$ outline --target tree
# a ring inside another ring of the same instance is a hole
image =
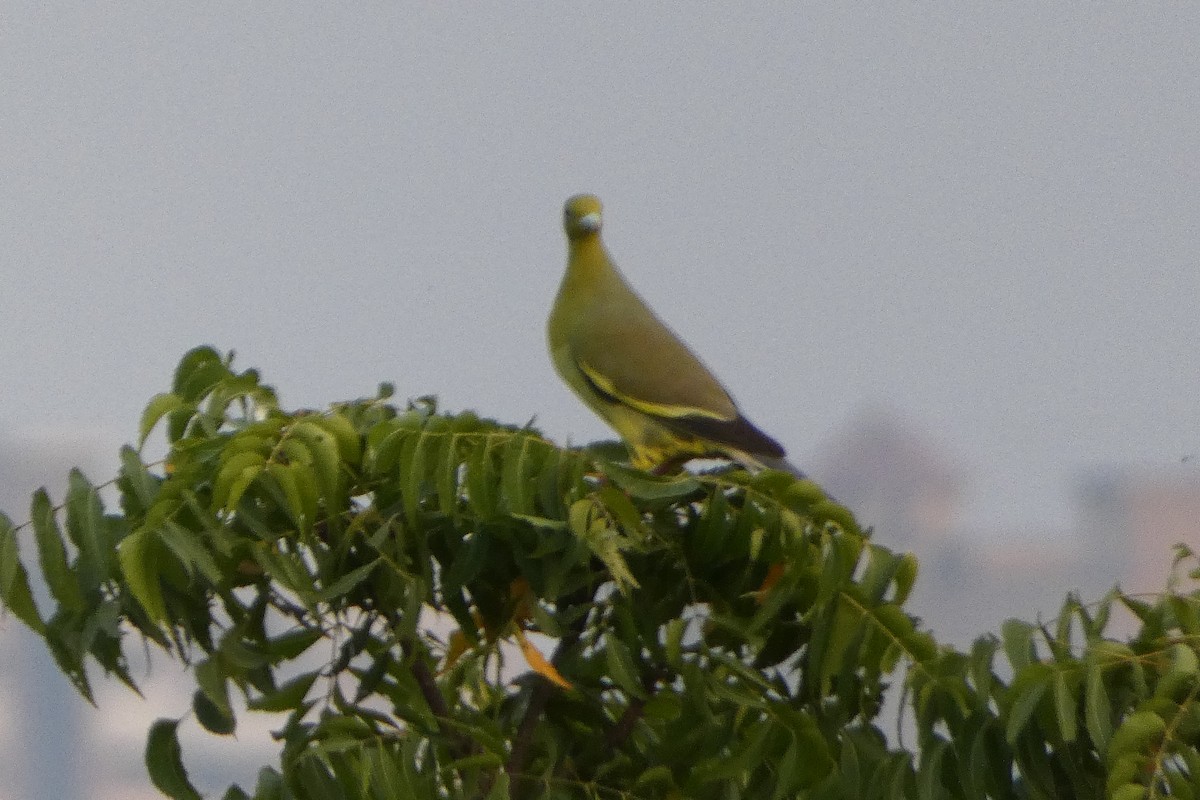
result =
[[[183,357],[170,392],[154,397],[141,420],[141,441],[162,425],[169,451],[164,462],[147,463],[136,448],[123,448],[116,484],[120,509],[105,509],[93,484],[74,471],[62,506],[37,492],[27,527],[0,516],[0,601],[44,639],[61,669],[89,701],[95,668],[136,688],[124,651],[138,638],[191,665],[194,720],[217,736],[236,730],[235,694],[253,710],[286,711],[279,767],[264,767],[253,793],[232,785],[224,798],[752,798],[1192,798],[1200,793],[1200,592],[1181,583],[1196,557],[1180,546],[1173,586],[1150,601],[1115,592],[1090,608],[1069,596],[1053,626],[1008,622],[1001,638],[983,635],[966,654],[939,644],[902,608],[918,574],[916,560],[873,543],[848,512],[811,483],[772,470],[753,475],[737,468],[659,477],[624,468],[601,448],[564,450],[532,430],[438,411],[432,399],[394,406],[389,391],[317,412],[285,412],[254,370],[233,370],[231,358],[202,347]],[[152,782],[172,798],[198,798],[184,771],[174,720],[159,720],[149,732],[146,756]],[[916,742],[888,741],[880,705],[890,683],[901,683]],[[39,610],[17,544],[29,528],[54,608]],[[1141,630],[1126,642],[1105,633],[1118,606],[1136,614]],[[301,654],[331,650],[319,670],[297,666]],[[549,662],[528,641],[533,631],[555,642]],[[500,670],[517,652],[527,661],[515,680]],[[434,613],[452,622],[441,633],[429,621]]]

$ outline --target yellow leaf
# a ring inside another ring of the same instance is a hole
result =
[[[443,674],[449,671],[453,666],[470,648],[470,642],[464,633],[460,630],[456,630],[450,636],[445,656],[445,661],[438,673]]]
[[[510,596],[515,602],[513,618],[519,625],[532,617],[532,608],[536,603],[536,598],[528,581],[523,577],[518,577],[511,582],[509,589]]]
[[[540,651],[529,642],[523,631],[516,629],[516,637],[520,647],[531,669],[556,685],[563,689],[568,690],[572,689],[573,685],[563,677],[553,665],[543,657]]]
[[[759,605],[762,605],[767,595],[773,587],[777,584],[784,574],[786,569],[785,565],[780,562],[771,566],[761,586],[755,592],[751,593]]]

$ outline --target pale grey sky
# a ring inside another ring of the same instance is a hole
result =
[[[749,416],[784,442],[800,465],[859,407],[888,403],[929,431],[970,473],[969,526],[1067,525],[1078,472],[1107,464],[1168,465],[1200,452],[1200,7],[1192,4],[980,5],[973,10],[812,4],[582,4],[222,3],[190,8],[136,1],[56,7],[10,0],[0,14],[0,428],[99,428],[115,447],[135,435],[137,415],[186,349],[203,342],[238,350],[240,365],[259,367],[291,406],[319,406],[394,381],[402,397],[436,392],[446,406],[522,423],[534,414],[549,436],[579,442],[609,434],[560,384],[545,355],[542,327],[563,267],[560,203],[570,193],[593,190],[606,200],[608,244],[629,278],[727,383]]]
[[[550,437],[579,442],[610,434],[556,379],[544,350],[543,325],[563,268],[560,204],[571,193],[593,190],[607,201],[607,241],[629,278],[728,384],[750,417],[785,443],[802,466],[861,408],[890,405],[932,436],[972,480],[965,524],[978,529],[1069,527],[1078,474],[1107,465],[1200,467],[1200,5],[1188,3],[954,5],[793,3],[653,4],[225,3],[195,7],[138,1],[58,5],[7,0],[0,12],[0,441],[37,451],[37,436],[88,443],[85,461],[134,437],[143,403],[166,386],[180,354],[201,342],[238,350],[240,365],[259,367],[290,406],[321,406],[394,381],[402,397],[437,392],[444,405],[520,423],[534,415]],[[27,781],[56,799],[95,779],[94,762],[130,772],[146,725],[134,722],[124,745],[71,719],[59,689],[46,682],[38,696],[19,693],[60,750],[27,741]],[[139,714],[180,714],[178,702]]]

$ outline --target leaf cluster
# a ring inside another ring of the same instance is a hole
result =
[[[140,441],[162,429],[167,459],[149,464],[139,448],[124,448],[115,487],[120,508],[106,511],[97,487],[74,471],[62,506],[37,492],[28,522],[53,609],[38,609],[13,524],[0,514],[0,602],[44,639],[63,671],[88,700],[95,667],[136,689],[125,650],[139,639],[192,666],[194,720],[216,736],[236,733],[240,707],[284,714],[279,765],[264,767],[253,790],[230,786],[225,798],[722,798],[910,798],[1193,797],[1200,768],[1200,595],[1176,589],[1148,602],[1115,592],[1091,610],[1070,597],[1055,627],[1010,622],[1000,638],[983,636],[968,654],[938,644],[903,607],[916,578],[916,560],[880,546],[815,485],[772,470],[651,476],[607,459],[605,449],[562,449],[532,429],[439,410],[430,398],[398,406],[389,391],[315,412],[285,411],[254,370],[236,371],[229,356],[201,347],[183,357],[170,391],[151,400],[141,422]],[[147,762],[153,783],[174,799],[200,797],[187,776],[173,719],[156,722],[148,735]],[[913,752],[887,739],[880,724],[884,695],[891,683],[902,685],[917,733]],[[1136,614],[1141,630],[1126,643],[1108,634],[1110,612],[1119,606]]]

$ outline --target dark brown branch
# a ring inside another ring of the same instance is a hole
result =
[[[528,706],[515,735],[509,758],[505,766],[506,773],[511,777],[523,770],[528,760],[534,732],[554,687],[548,680],[542,679],[532,689]]]
[[[411,641],[401,641],[401,651],[405,659],[409,661],[409,669],[428,707],[436,719],[439,731],[449,740],[449,746],[452,757],[457,759],[472,754],[476,748],[476,743],[454,728],[449,708],[427,663],[422,659]],[[390,620],[394,630],[398,627],[398,619],[394,618]]]
[[[444,697],[440,692],[435,679],[425,662],[417,658],[412,658],[410,670],[429,708],[435,716],[440,719],[449,718],[449,710]],[[406,657],[410,657],[411,653],[405,652]]]
[[[509,757],[504,768],[511,779],[523,771],[529,760],[533,737],[552,692],[558,690],[546,678],[539,676],[540,680],[531,690],[529,704],[514,737]],[[556,668],[560,666],[570,651],[578,642],[586,628],[590,611],[586,610],[562,635],[549,662]],[[580,589],[562,602],[564,607],[577,606],[588,602],[591,593]],[[485,783],[483,795],[486,795],[492,782]]]
[[[624,743],[631,734],[643,715],[647,699],[634,697],[615,724],[606,732],[605,741],[607,746],[611,749],[615,749]],[[653,697],[657,681],[665,677],[663,670],[646,670],[642,675],[642,684],[648,698]]]
[[[640,698],[633,698],[619,719],[608,731],[605,737],[606,745],[610,748],[619,747],[627,739],[642,716],[645,708],[646,701]]]

